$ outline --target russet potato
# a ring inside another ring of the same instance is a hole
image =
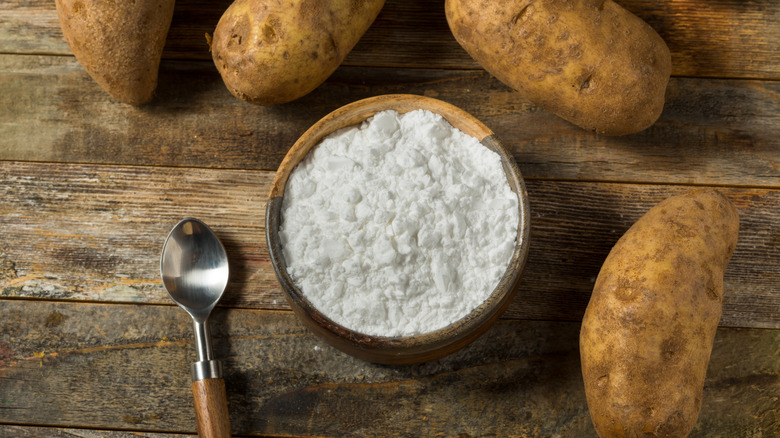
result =
[[[445,6],[447,21],[456,40],[485,70],[538,106],[588,130],[607,135],[623,135],[641,131],[655,123],[663,109],[667,84],[671,73],[671,58],[669,50],[662,38],[645,22],[611,0],[446,0]]]
[[[283,2],[268,0],[235,0],[224,13],[218,23],[211,41],[211,48],[213,60],[226,86],[233,95],[248,102],[260,105],[271,105],[289,102],[305,95],[314,90],[332,74],[370,26],[384,5],[384,0],[291,0]]]
[[[140,105],[151,100],[157,86],[159,66],[174,9],[174,0],[101,1],[97,0],[55,0],[56,7],[60,24],[64,37],[78,61],[103,90],[118,101],[133,105]]]
[[[718,191],[697,189],[665,200],[648,211],[617,242],[603,264],[583,319],[580,337],[581,364],[588,406],[596,430],[602,438],[646,436],[661,437],[683,437],[688,435],[697,421],[702,402],[703,386],[723,303],[723,276],[737,242],[739,226],[738,214],[732,203]]]

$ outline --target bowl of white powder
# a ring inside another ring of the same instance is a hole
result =
[[[291,147],[274,178],[266,212],[266,236],[272,264],[293,310],[306,325],[332,345],[352,355],[373,362],[393,364],[415,363],[435,359],[460,349],[481,335],[504,311],[515,294],[527,258],[529,243],[529,209],[525,185],[514,161],[491,130],[463,110],[436,99],[410,95],[382,95],[343,106],[317,122]]]

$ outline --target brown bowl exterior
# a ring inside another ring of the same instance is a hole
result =
[[[530,229],[528,200],[525,184],[515,163],[494,133],[478,120],[459,108],[436,99],[413,95],[381,95],[345,105],[324,117],[303,134],[287,153],[274,178],[266,210],[266,237],[272,264],[290,305],[298,317],[313,331],[331,345],[351,355],[368,361],[387,364],[403,364],[418,363],[443,357],[467,345],[486,331],[506,309],[516,293],[528,254]],[[465,317],[439,330],[419,335],[403,337],[386,337],[366,335],[346,328],[326,317],[310,303],[288,275],[278,231],[280,225],[285,184],[294,167],[327,135],[339,129],[361,123],[378,112],[391,109],[403,113],[422,108],[441,115],[456,128],[478,139],[487,148],[499,154],[511,189],[518,195],[519,223],[517,233],[518,244],[502,278],[487,300]]]

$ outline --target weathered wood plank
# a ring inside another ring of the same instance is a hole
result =
[[[6,425],[0,424],[0,437],[15,438],[181,438],[194,437],[197,435],[134,431],[100,430],[48,427],[12,425]]]
[[[618,2],[649,23],[665,39],[673,55],[673,75],[780,79],[780,5],[772,0],[746,1],[734,0],[657,2],[650,0],[626,0]],[[388,0],[382,12],[345,61],[345,65],[481,69],[452,37],[444,15],[444,2],[440,0],[408,1]],[[0,3],[0,53],[26,53],[67,54],[71,53],[60,32],[53,0],[11,0]],[[210,59],[204,33],[212,33],[222,13],[232,1],[228,0],[213,1],[196,0],[177,3],[164,55],[168,59]]]
[[[670,2],[617,0],[617,2],[644,20],[664,38],[672,54],[673,75],[778,79],[780,70],[780,3],[771,1],[747,2],[736,0],[715,0],[709,1],[687,0]]]
[[[0,159],[257,169],[275,170],[291,145],[314,122],[341,105],[378,94],[407,93],[437,97],[469,111],[495,131],[513,153],[523,174],[528,178],[780,187],[780,82],[685,79],[672,79],[665,110],[657,124],[642,133],[622,137],[604,137],[585,131],[533,106],[484,72],[459,70],[395,69],[344,67],[312,94],[292,103],[273,107],[256,107],[233,98],[206,62],[167,62],[164,66],[157,98],[149,105],[137,108],[113,102],[87,75],[72,57],[0,55],[0,155]]]
[[[580,371],[578,347],[579,323],[503,320],[470,346],[443,359],[414,366],[393,367],[373,365],[340,353],[316,339],[288,312],[245,310],[217,310],[212,321],[216,356],[224,359],[233,433],[279,436],[451,436],[466,435],[595,437],[589,418]],[[176,306],[112,305],[0,300],[4,315],[0,322],[0,418],[6,422],[97,429],[104,427],[194,433],[194,417],[189,386],[189,364],[195,357],[189,318]],[[780,434],[780,364],[777,360],[780,330],[719,329],[705,385],[703,409],[692,437],[773,436]]]
[[[269,261],[263,232],[264,206],[272,177],[272,173],[254,171],[128,167],[124,168],[41,164],[18,165],[6,162],[0,164],[2,229],[15,235],[3,243],[1,249],[3,295],[67,299],[154,302],[170,302],[159,279],[159,258],[163,240],[172,226],[184,217],[197,217],[214,226],[230,254],[232,298],[226,303],[283,303],[281,293]]]
[[[159,250],[169,229],[184,216],[195,216],[209,223],[224,241],[230,257],[233,278],[223,303],[227,306],[279,309],[289,309],[271,267],[264,235],[264,207],[273,173],[264,171],[196,169],[129,166],[65,165],[22,162],[0,162],[0,267],[0,294],[4,296],[155,303],[170,302],[159,281]],[[671,195],[687,189],[681,186],[570,182],[531,180],[527,181],[531,207],[531,251],[518,296],[508,310],[507,317],[529,319],[578,321],[583,313],[600,266],[614,243],[650,206]],[[780,328],[780,231],[780,189],[722,188],[738,207],[741,217],[740,240],[726,274],[726,291],[722,326]]]

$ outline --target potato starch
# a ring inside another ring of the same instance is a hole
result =
[[[287,270],[294,282],[313,305],[332,320],[354,331],[376,336],[406,336],[430,332],[444,327],[465,316],[489,297],[508,266],[514,249],[519,218],[517,197],[508,184],[499,155],[481,145],[478,140],[454,128],[441,116],[425,110],[417,110],[401,115],[394,111],[379,112],[359,126],[345,128],[326,137],[291,173],[285,189],[280,234]]]

